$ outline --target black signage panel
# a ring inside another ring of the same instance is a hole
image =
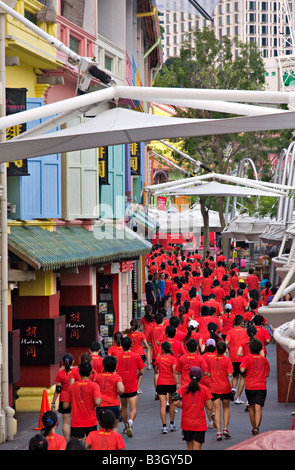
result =
[[[60,307],[60,314],[66,317],[66,343],[67,347],[88,347],[92,341],[97,341],[98,335],[98,308],[95,304],[94,306],[66,306]]]
[[[21,365],[46,365],[55,364],[62,361],[63,356],[66,351],[66,341],[65,318],[64,316],[53,319],[44,319],[14,320],[14,328],[20,330],[20,347]]]

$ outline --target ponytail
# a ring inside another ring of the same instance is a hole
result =
[[[201,379],[197,378],[192,378],[191,381],[188,386],[186,394],[190,393],[190,392],[194,394],[195,393],[200,390],[199,381]]]
[[[44,437],[48,436],[52,431],[53,427],[55,426],[58,421],[57,415],[55,412],[51,411],[47,411],[43,413],[42,417],[43,429],[42,427]]]
[[[63,362],[65,369],[66,373],[70,373],[69,372],[73,363],[74,358],[73,357],[70,353],[66,353],[63,357]]]

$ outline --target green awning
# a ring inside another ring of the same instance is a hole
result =
[[[133,232],[129,230],[106,225],[101,228],[97,225],[93,225],[93,231],[88,230],[83,227],[56,227],[56,231],[51,232],[38,226],[12,226],[8,238],[8,247],[10,251],[36,269],[49,270],[54,270],[62,268],[67,268],[89,264],[102,264],[135,259],[149,252],[151,248],[151,244],[147,241],[139,237]]]

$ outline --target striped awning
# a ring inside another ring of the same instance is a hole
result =
[[[88,230],[83,227],[61,227],[57,226],[55,231],[50,231],[37,226],[31,226],[11,226],[8,238],[8,250],[36,269],[49,270],[56,270],[62,268],[69,268],[89,264],[105,264],[110,262],[114,262],[137,259],[140,256],[149,252],[151,248],[151,244],[126,228],[117,228],[111,225],[98,226],[94,225],[92,231]]]

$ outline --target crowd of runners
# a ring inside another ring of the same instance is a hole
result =
[[[42,419],[44,427],[40,433],[32,437],[28,449],[61,450],[81,449],[102,450],[120,450],[127,447],[118,426],[123,422],[123,433],[129,438],[133,437],[137,409],[138,395],[142,393],[141,384],[145,368],[153,370],[154,390],[154,399],[159,401],[159,433],[166,434],[177,430],[174,420],[177,408],[181,414],[181,435],[186,444],[188,450],[200,450],[204,442],[207,428],[216,429],[216,440],[230,439],[230,402],[244,406],[248,413],[253,436],[258,434],[262,418],[262,410],[266,399],[269,364],[267,357],[267,346],[271,340],[271,327],[258,312],[259,307],[268,304],[276,293],[276,289],[267,278],[260,281],[251,268],[242,278],[236,264],[226,265],[226,257],[220,251],[215,258],[208,252],[203,260],[198,252],[183,252],[182,246],[171,244],[165,252],[160,245],[155,245],[147,257],[148,278],[145,286],[146,302],[144,316],[140,319],[132,319],[127,330],[115,332],[113,344],[103,358],[100,342],[93,342],[81,357],[79,365],[75,365],[71,354],[66,354],[56,378],[56,386],[51,405],[51,410],[44,413]],[[56,432],[60,419],[62,428],[62,435]],[[247,399],[246,404],[241,400],[243,390]]]

